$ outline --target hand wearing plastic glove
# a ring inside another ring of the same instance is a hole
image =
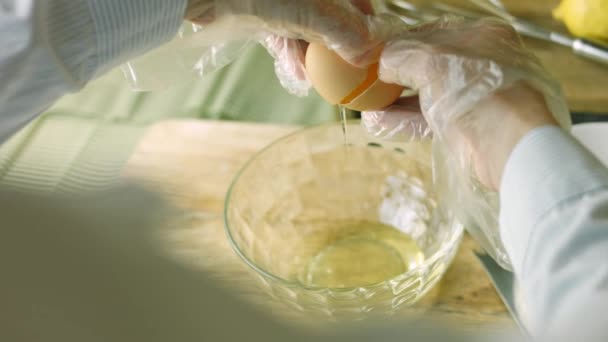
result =
[[[566,106],[557,83],[550,78],[534,56],[524,48],[519,37],[510,25],[496,19],[484,19],[472,22],[454,18],[444,18],[437,22],[420,27],[401,35],[387,44],[381,57],[379,76],[383,81],[400,84],[419,91],[418,97],[403,98],[384,111],[363,113],[364,123],[370,132],[379,137],[409,139],[433,135],[452,150],[461,167],[467,167],[466,163],[472,156],[477,174],[471,174],[492,190],[498,190],[502,169],[510,151],[523,135],[532,129],[541,125],[561,123],[565,128],[570,125]]]
[[[498,231],[498,207],[497,198],[493,191],[499,189],[504,166],[513,148],[526,133],[539,126],[559,124],[564,127],[570,127],[569,114],[559,87],[547,74],[537,59],[524,48],[519,37],[510,25],[496,19],[484,19],[472,22],[454,18],[443,18],[438,21],[401,34],[387,43],[381,57],[379,75],[384,82],[401,84],[418,91],[418,97],[402,99],[383,111],[363,114],[363,123],[372,134],[382,138],[413,139],[433,135],[438,177],[460,219],[487,250],[505,267],[510,268]]]
[[[275,72],[284,88],[294,95],[301,96],[307,96],[311,86],[306,74],[305,67],[305,58],[308,42],[304,40],[293,39],[278,35],[270,34],[261,42],[275,60]],[[373,8],[371,4],[371,0],[349,0],[355,7],[365,15],[373,14]]]
[[[228,22],[230,36],[237,30],[245,31],[263,44],[275,60],[276,73],[283,86],[290,92],[299,96],[306,96],[310,87],[304,67],[304,57],[308,42],[317,41],[323,42],[353,64],[366,64],[378,56],[381,35],[369,28],[374,27],[372,18],[365,15],[373,12],[370,0],[332,0],[328,1],[314,0],[231,0],[227,1],[191,0],[186,17],[196,23],[206,24],[223,20]]]

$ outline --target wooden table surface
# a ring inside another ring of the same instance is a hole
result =
[[[134,152],[124,171],[124,177],[138,179],[151,188],[164,194],[177,206],[188,210],[182,221],[167,228],[165,232],[167,250],[179,260],[193,267],[208,272],[224,286],[234,288],[239,294],[288,321],[302,320],[297,313],[290,311],[286,306],[272,301],[257,285],[257,280],[229,246],[224,231],[222,214],[225,194],[231,181],[237,172],[253,154],[277,138],[293,131],[298,127],[239,123],[184,120],[162,122],[151,127]],[[447,320],[459,328],[468,329],[510,327],[514,324],[473,252],[478,246],[466,235],[458,254],[442,281],[417,307],[434,313],[436,317]]]
[[[561,82],[571,110],[579,112],[585,112],[608,113],[608,65],[599,64],[574,55],[569,48],[557,45],[553,43],[532,39],[525,38],[524,42],[541,60],[550,73]],[[560,0],[502,0],[503,4],[513,15],[541,25],[557,32],[567,33],[565,26],[552,18],[551,11],[559,4]],[[467,0],[442,0],[442,2],[453,4],[461,7],[474,8]],[[428,0],[407,0],[413,3],[428,3]]]

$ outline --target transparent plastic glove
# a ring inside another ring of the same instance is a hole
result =
[[[275,61],[275,72],[282,86],[289,92],[297,96],[306,96],[312,86],[306,75],[305,66],[305,56],[308,42],[272,34],[270,34],[260,42],[269,52]],[[370,0],[349,0],[363,15],[370,15],[374,13],[373,7]]]
[[[260,42],[268,51],[275,61],[275,72],[282,86],[290,93],[300,97],[307,96],[312,85],[308,79],[305,68],[305,56],[308,42],[272,34],[270,34]],[[374,11],[370,0],[349,0],[362,14],[371,15]]]
[[[195,23],[208,24],[226,27],[225,36],[216,38],[225,41],[233,40],[235,36],[244,36],[257,37],[272,34],[288,38],[301,39],[310,42],[322,42],[347,60],[353,63],[365,63],[365,57],[366,53],[378,47],[381,41],[375,36],[376,32],[370,27],[374,20],[363,14],[351,1],[336,0],[192,0],[191,2],[200,3],[197,10],[192,10],[187,13],[187,18]]]
[[[383,19],[367,16],[373,12],[370,0],[354,0],[350,1],[328,0],[258,0],[200,1],[192,0],[198,5],[192,7],[187,16],[192,22],[215,26],[214,33],[218,40],[225,41],[241,37],[251,38],[260,42],[275,59],[275,71],[284,88],[293,94],[300,96],[307,95],[310,88],[304,66],[304,57],[308,42],[322,42],[353,64],[364,65],[377,61],[384,37],[390,26]]]
[[[549,77],[536,58],[524,48],[520,39],[510,25],[496,19],[484,19],[472,22],[456,18],[443,18],[438,21],[401,34],[387,43],[380,60],[379,78],[386,82],[400,84],[417,90],[420,104],[418,115],[414,107],[405,108],[398,103],[385,111],[363,114],[363,123],[373,135],[390,138],[413,139],[433,133],[435,167],[437,182],[462,222],[481,245],[505,268],[510,268],[510,263],[500,239],[498,227],[498,200],[496,192],[506,160],[517,142],[530,130],[538,126],[558,123],[565,128],[570,128],[569,113],[558,84]],[[403,109],[407,110],[408,115],[403,115]]]
[[[323,42],[351,63],[363,66],[378,61],[381,45],[395,28],[397,19],[365,15],[372,11],[370,0],[227,0],[190,0],[184,17],[188,20],[173,41],[143,56],[128,62],[122,66],[123,73],[133,89],[146,91],[163,89],[172,84],[208,74],[235,60],[251,42],[260,42],[275,59],[275,71],[282,85],[290,92],[299,96],[307,95],[310,88],[304,69],[304,56],[308,42]]]
[[[197,24],[184,22],[176,37],[170,42],[144,55],[129,61],[121,65],[121,71],[132,89],[136,91],[158,91],[163,90],[173,85],[193,81],[198,78],[203,77],[231,63],[246,51],[247,47],[251,46],[254,42],[247,39],[226,41],[219,41],[213,38],[212,30]]]
[[[307,96],[312,85],[308,79],[304,65],[306,49],[308,44],[303,40],[292,39],[273,34],[270,34],[260,42],[274,59],[275,74],[283,87],[291,94],[302,97]]]
[[[364,112],[362,116],[362,123],[369,133],[381,139],[399,141],[406,141],[432,137],[432,133],[424,117],[421,112],[419,98],[418,96],[410,96],[401,98],[392,105],[381,111],[371,112]]]

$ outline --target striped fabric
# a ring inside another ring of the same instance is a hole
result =
[[[75,193],[85,191],[103,190],[119,181],[122,169],[145,130],[145,126],[110,123],[102,119],[96,119],[66,115],[49,115],[29,126],[0,148],[0,186],[6,189],[47,193]]]
[[[1,0],[0,4],[0,41],[3,45],[0,54],[0,142],[4,141],[67,92],[79,90],[90,80],[101,73],[172,38],[180,27],[185,10],[186,0]]]

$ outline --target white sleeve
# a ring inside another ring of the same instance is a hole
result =
[[[0,0],[0,144],[17,130],[43,111],[62,95],[82,88],[89,80],[128,59],[144,52],[172,38],[182,22],[187,0]]]
[[[501,186],[501,235],[511,258],[523,301],[521,311],[525,313],[528,327],[536,336],[555,336],[569,340],[582,337],[586,341],[606,341],[608,336],[608,316],[604,313],[608,305],[608,170],[594,156],[567,133],[556,127],[543,127],[530,132],[514,150],[506,166]]]

